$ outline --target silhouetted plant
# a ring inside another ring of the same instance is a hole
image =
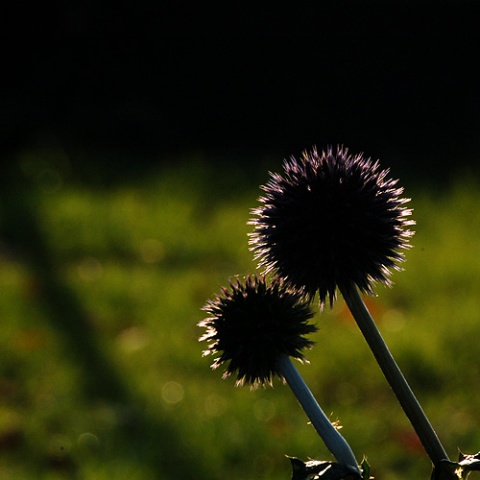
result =
[[[211,315],[201,323],[208,331],[201,339],[211,341],[207,353],[221,354],[213,363],[213,369],[228,361],[225,376],[237,372],[237,385],[246,381],[254,386],[269,383],[276,374],[288,382],[320,435],[339,463],[312,460],[307,463],[292,457],[293,480],[369,478],[370,470],[365,460],[360,469],[348,445],[325,416],[291,362],[289,356],[305,361],[301,349],[312,347],[312,343],[302,336],[316,330],[307,323],[314,314],[308,309],[318,292],[320,308],[328,300],[332,307],[339,289],[380,367],[417,434],[433,464],[432,480],[465,479],[472,470],[480,470],[480,455],[460,455],[458,462],[452,462],[383,339],[360,294],[372,294],[376,283],[391,286],[390,277],[392,270],[399,270],[413,233],[409,228],[416,223],[411,218],[412,210],[406,206],[410,199],[402,198],[403,188],[398,186],[398,180],[388,178],[389,170],[382,170],[378,161],[374,162],[362,154],[352,155],[342,146],[334,151],[331,147],[319,154],[315,147],[309,152],[305,151],[300,159],[293,157],[285,161],[283,174],[271,173],[269,182],[261,187],[265,193],[259,198],[260,206],[252,210],[254,231],[250,235],[250,246],[264,274],[273,276],[273,281],[268,285],[264,277],[249,277],[243,285],[238,279],[204,308]]]
[[[308,321],[315,315],[307,303],[303,302],[300,295],[279,282],[268,283],[264,277],[250,276],[243,282],[238,279],[230,283],[228,287],[222,289],[222,293],[206,304],[204,310],[209,316],[198,325],[206,328],[206,332],[199,340],[208,342],[208,349],[204,351],[204,355],[219,355],[212,364],[213,369],[226,364],[224,379],[232,374],[237,374],[236,385],[241,386],[246,382],[254,388],[271,384],[274,376],[283,377],[277,361],[283,354],[303,362],[306,360],[302,350],[313,347],[313,342],[304,336],[318,329]]]
[[[314,344],[303,335],[316,331],[316,327],[308,323],[313,313],[300,294],[288,288],[284,283],[277,281],[268,283],[265,277],[250,276],[243,282],[237,279],[212,300],[208,301],[204,308],[209,316],[198,324],[207,331],[199,340],[209,342],[208,348],[204,351],[204,355],[218,355],[212,365],[213,370],[226,363],[224,379],[232,374],[237,374],[236,386],[240,386],[247,382],[254,388],[271,384],[274,376],[278,376],[288,383],[317,431],[331,452],[346,472],[352,477],[361,478],[358,464],[350,447],[321,409],[289,357],[302,361],[306,361],[302,351]]]
[[[250,239],[251,248],[265,272],[272,272],[311,298],[318,292],[322,306],[327,297],[333,305],[337,286],[344,287],[354,283],[363,292],[372,294],[374,282],[389,284],[390,269],[398,267],[398,263],[404,260],[403,252],[408,246],[408,241],[413,233],[407,228],[415,222],[408,219],[412,211],[404,206],[410,200],[400,197],[404,190],[397,186],[397,181],[387,178],[388,170],[381,170],[378,162],[373,162],[361,154],[351,155],[346,148],[340,147],[335,151],[330,148],[320,154],[313,148],[311,152],[304,152],[300,160],[293,157],[285,161],[283,175],[271,173],[269,182],[262,187],[266,194],[259,199],[261,206],[253,210],[255,218],[250,222],[255,227]]]

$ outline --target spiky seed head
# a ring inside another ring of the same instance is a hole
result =
[[[318,291],[321,305],[329,298],[331,306],[334,301],[337,287],[354,283],[363,293],[371,293],[376,281],[390,286],[391,269],[399,269],[399,263],[404,261],[404,250],[409,247],[409,240],[413,233],[409,228],[415,222],[409,219],[412,210],[405,206],[411,199],[401,198],[404,189],[397,186],[398,181],[388,178],[389,170],[380,168],[379,162],[366,158],[362,154],[352,155],[346,148],[339,146],[335,151],[330,147],[319,154],[316,148],[303,152],[302,157],[285,160],[283,175],[271,173],[269,182],[261,188],[266,192],[259,200],[261,205],[253,211],[253,219],[249,222],[255,227],[250,236],[250,246],[265,273],[275,272],[277,276],[312,299]]]
[[[238,279],[229,282],[214,299],[207,302],[203,309],[209,316],[198,324],[207,331],[199,339],[208,342],[208,348],[204,351],[204,355],[217,355],[212,365],[213,370],[225,364],[224,378],[236,373],[236,385],[240,386],[247,382],[254,388],[262,385],[271,384],[274,376],[283,377],[277,366],[278,358],[284,354],[302,361],[306,361],[302,351],[314,344],[304,336],[317,330],[309,321],[314,315],[309,305],[298,292],[293,291],[280,281],[267,282],[266,277],[252,275],[242,281]]]

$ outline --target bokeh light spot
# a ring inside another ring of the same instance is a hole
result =
[[[182,401],[184,396],[184,390],[182,385],[178,383],[173,381],[168,381],[170,382],[165,383],[162,389],[162,397],[165,402],[169,404],[176,404]]]
[[[66,436],[61,434],[58,434],[51,438],[49,445],[49,450],[50,454],[56,457],[62,457],[67,456],[71,449],[71,443],[70,439]]]
[[[79,446],[80,447],[84,449],[90,450],[94,450],[97,449],[100,443],[98,437],[92,433],[86,432],[80,435],[77,442]]]
[[[147,345],[148,341],[147,335],[146,335],[144,330],[138,327],[132,327],[124,330],[118,335],[117,340],[120,347],[124,352],[128,353],[132,353],[136,351],[140,350]]]
[[[255,402],[254,407],[254,414],[257,420],[262,421],[269,421],[274,417],[275,413],[275,406],[273,402],[263,399]]]

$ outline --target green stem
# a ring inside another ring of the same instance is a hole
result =
[[[418,436],[433,464],[437,465],[443,460],[449,460],[448,456],[428,419],[388,348],[355,285],[352,284],[339,288],[356,322],[374,355],[381,369]]]
[[[282,355],[278,361],[278,366],[279,370],[289,385],[316,430],[324,442],[327,447],[339,463],[350,467],[360,474],[358,463],[349,445],[346,441],[332,424],[321,408],[291,360],[287,355]]]

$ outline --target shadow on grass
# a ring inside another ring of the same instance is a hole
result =
[[[173,425],[166,420],[159,421],[148,417],[138,404],[138,397],[128,389],[121,375],[107,357],[96,339],[94,330],[87,320],[87,315],[75,294],[62,280],[52,254],[37,221],[31,186],[14,161],[0,167],[3,185],[0,189],[0,201],[2,206],[0,231],[3,242],[19,253],[39,289],[39,308],[45,309],[50,322],[61,335],[72,361],[81,368],[84,381],[79,393],[92,403],[104,402],[115,405],[126,405],[133,408],[134,414],[118,427],[120,438],[115,440],[120,449],[114,456],[122,459],[131,458],[133,463],[141,464],[154,474],[156,478],[176,480],[180,478],[197,480],[215,478],[215,474],[206,466],[195,452],[186,451],[186,444],[179,437]],[[109,457],[105,462],[115,460]]]

